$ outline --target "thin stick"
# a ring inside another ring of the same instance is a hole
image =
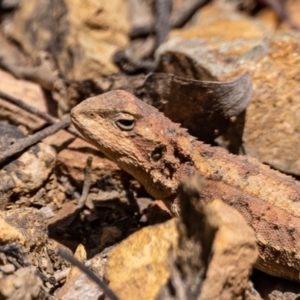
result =
[[[71,255],[66,251],[60,248],[58,248],[57,253],[59,255],[63,258],[68,261],[72,264],[77,267],[84,273],[99,286],[108,297],[112,300],[119,300],[119,299],[116,295],[101,279],[88,268],[79,261],[73,256]]]
[[[70,226],[74,221],[84,206],[90,189],[91,183],[92,163],[93,159],[92,156],[88,156],[86,164],[84,171],[84,180],[82,192],[80,199],[78,201],[77,207],[73,214],[68,219],[66,226]]]
[[[156,0],[155,3],[155,13],[156,17],[155,24],[156,44],[156,48],[158,48],[164,41],[170,30],[170,24],[169,20],[171,12],[172,2],[172,0]]]
[[[0,162],[1,162],[10,157],[20,152],[28,147],[33,145],[39,142],[46,137],[55,133],[61,129],[68,127],[70,124],[70,115],[66,115],[62,120],[32,135],[22,139],[17,140],[14,144],[13,144],[5,151],[1,153],[0,154]]]
[[[170,15],[170,27],[173,28],[177,28],[181,27],[187,23],[193,16],[197,11],[200,8],[205,5],[208,1],[209,0],[192,0],[188,1],[185,1],[185,3]],[[146,24],[142,26],[134,26],[130,29],[130,33],[129,34],[132,39],[146,36],[155,32],[155,25],[153,24]]]
[[[170,20],[170,24],[172,28],[180,28],[184,26],[193,16],[198,10],[208,2],[208,0],[191,0],[189,1],[185,1],[183,5],[171,15]]]
[[[91,184],[92,163],[93,159],[92,156],[88,156],[85,169],[85,177],[82,192],[81,196],[78,202],[78,210],[83,208],[84,205],[87,198],[88,194]]]
[[[38,116],[52,124],[59,122],[59,119],[56,118],[45,112],[41,111],[38,109],[26,103],[20,99],[14,97],[5,93],[6,92],[0,91],[0,98],[1,98],[25,110],[26,111]],[[72,134],[83,139],[84,139],[79,133],[78,131],[73,128],[69,127],[65,129]]]
[[[66,222],[68,222],[64,225],[68,226],[71,226],[74,221],[84,206],[90,189],[91,183],[92,163],[93,159],[92,156],[88,156],[86,164],[84,171],[84,180],[82,192],[80,199],[78,201],[77,207],[73,214],[68,219]]]
[[[155,62],[151,60],[143,60],[135,59],[124,50],[118,50],[120,51],[116,51],[112,58],[114,63],[119,66],[120,69],[126,73],[131,75],[136,74],[142,72],[147,72],[145,73],[153,72],[155,69]]]

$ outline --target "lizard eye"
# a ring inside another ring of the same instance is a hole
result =
[[[132,130],[135,126],[135,120],[133,116],[129,114],[125,113],[121,113],[117,115],[114,122],[121,130],[128,131]]]

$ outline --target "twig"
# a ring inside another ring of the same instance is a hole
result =
[[[154,32],[154,28],[153,24],[145,24],[147,25],[139,26],[134,26],[130,29],[129,33],[129,37],[132,39],[138,38],[142,38],[146,37]]]
[[[1,162],[10,157],[20,152],[26,148],[30,146],[39,142],[48,136],[53,134],[61,129],[68,127],[70,124],[70,115],[66,115],[62,120],[32,135],[22,139],[17,140],[14,144],[13,144],[5,151],[1,153],[0,154],[0,162]]]
[[[155,69],[155,65],[154,61],[150,60],[141,60],[135,59],[126,52],[126,50],[118,50],[120,51],[116,51],[112,58],[114,63],[119,66],[121,70],[128,74],[132,75],[140,73],[146,73],[153,72]]]
[[[41,111],[38,109],[26,103],[20,99],[14,97],[5,93],[6,92],[0,91],[0,98],[1,98],[25,110],[26,111],[38,116],[52,124],[59,122],[59,119],[56,118],[45,112]],[[72,134],[83,139],[84,139],[76,129],[69,127],[65,129]]]
[[[65,268],[64,270],[56,272],[54,275],[54,277],[57,283],[58,282],[59,282],[66,278],[69,273],[71,269],[72,268]]]
[[[178,28],[184,26],[191,18],[197,11],[200,8],[206,4],[209,0],[189,0],[191,1],[186,1],[180,8],[175,11],[173,11],[170,17],[170,27],[173,28]],[[129,34],[132,39],[146,36],[153,33],[155,31],[155,27],[154,24],[146,24],[142,26],[133,26],[131,29]]]
[[[129,33],[130,37],[134,37],[136,36],[141,37],[149,35],[149,31],[153,30],[153,10],[152,6],[148,1],[132,0],[128,0],[129,12],[129,18],[131,25],[131,29]]]
[[[156,0],[155,5],[155,12],[156,18],[155,23],[156,43],[156,48],[158,48],[163,42],[168,34],[170,30],[170,22],[169,22],[172,4],[172,0]]]
[[[170,24],[172,28],[179,28],[185,25],[193,16],[197,11],[199,9],[206,4],[209,0],[191,0],[189,1],[185,1],[183,5],[177,10],[172,13],[170,20]]]
[[[93,156],[88,156],[84,172],[84,180],[82,192],[80,199],[78,201],[77,207],[73,214],[68,219],[67,223],[64,225],[69,226],[74,222],[74,221],[84,206],[88,195],[91,184],[92,163],[93,160],[92,157]]]
[[[13,242],[8,244],[2,245],[0,247],[0,252],[5,253],[5,254],[15,258],[20,262],[22,266],[27,266],[31,265],[29,261],[27,260],[25,255],[20,244],[16,242]]]
[[[92,163],[93,159],[92,156],[88,156],[85,169],[85,177],[82,192],[81,196],[78,202],[78,210],[83,208],[84,205],[91,185],[91,179],[92,167]]]
[[[58,248],[57,253],[59,255],[66,260],[78,268],[84,273],[99,286],[108,297],[112,300],[119,300],[119,299],[115,293],[102,281],[99,277],[88,268],[79,261],[73,256],[71,255],[66,251],[60,248]]]

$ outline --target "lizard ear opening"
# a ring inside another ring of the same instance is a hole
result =
[[[122,130],[127,131],[128,131],[132,130],[135,126],[135,120],[133,116],[127,113],[121,113],[117,115],[114,122],[116,126]]]
[[[153,152],[151,154],[151,158],[154,162],[158,162],[162,157],[163,155],[163,151],[164,153],[166,149],[164,147],[160,146],[156,148],[155,148]]]

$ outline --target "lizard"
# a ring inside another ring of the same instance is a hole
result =
[[[71,120],[80,133],[92,144],[97,147],[100,151],[139,181],[154,198],[163,200],[173,212],[178,213],[179,209],[176,194],[180,181],[190,176],[201,175],[206,179],[205,188],[202,195],[204,204],[218,198],[237,209],[243,216],[249,225],[254,229],[259,250],[259,257],[255,267],[271,275],[288,279],[293,281],[300,282],[300,184],[292,177],[279,172],[251,157],[234,155],[219,147],[213,147],[198,140],[189,134],[180,124],[174,123],[155,108],[145,103],[130,93],[119,90],[115,90],[85,100],[71,110]]]

